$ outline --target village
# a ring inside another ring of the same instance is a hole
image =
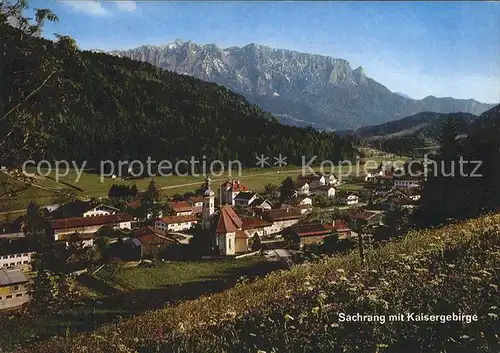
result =
[[[117,203],[118,196],[105,199],[73,200],[67,203],[42,207],[39,211],[49,226],[41,232],[49,234],[51,247],[64,249],[66,271],[75,276],[110,263],[154,264],[159,261],[211,261],[227,259],[234,260],[256,256],[288,266],[295,261],[298,254],[327,251],[333,253],[389,239],[397,234],[396,228],[401,226],[404,215],[410,212],[419,198],[424,175],[406,170],[408,161],[400,171],[390,163],[380,163],[379,168],[367,170],[364,176],[349,181],[360,185],[356,191],[342,190],[342,183],[334,173],[314,173],[285,178],[280,185],[269,185],[261,192],[250,190],[241,180],[230,178],[215,185],[208,176],[196,191],[164,199],[158,195],[152,180],[148,189]],[[4,225],[0,237],[2,243],[0,261],[0,310],[12,309],[29,302],[33,276],[32,265],[36,254],[28,240],[28,214]],[[113,185],[114,193],[121,187]]]

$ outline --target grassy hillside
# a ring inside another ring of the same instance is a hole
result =
[[[223,293],[198,299],[142,315],[98,330],[93,334],[71,336],[40,343],[28,348],[23,352],[286,352],[498,352],[500,348],[499,330],[498,287],[500,283],[500,213],[451,225],[438,229],[410,233],[403,240],[367,251],[366,267],[361,263],[355,252],[345,256],[328,258],[319,263],[300,265],[289,271],[279,271],[253,283],[240,285]],[[339,322],[339,313],[359,314],[397,314],[416,313],[444,315],[454,313],[477,314],[477,322],[389,322]]]

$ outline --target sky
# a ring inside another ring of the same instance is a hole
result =
[[[500,2],[314,2],[257,1],[239,2],[220,1],[204,2],[178,1],[94,1],[72,0],[66,1],[32,0],[32,7],[52,9],[59,18],[59,22],[46,25],[44,35],[53,39],[53,33],[71,35],[82,49],[130,49],[146,44],[158,45],[170,43],[177,39],[188,40],[201,44],[215,43],[219,47],[240,46],[252,43],[316,54],[320,54],[348,60],[353,68],[363,66],[366,74],[395,92],[401,92],[415,99],[421,99],[429,95],[440,97],[473,98],[481,102],[500,103]]]

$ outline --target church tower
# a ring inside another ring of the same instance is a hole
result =
[[[208,176],[205,180],[205,189],[203,202],[202,215],[202,230],[209,230],[211,226],[212,222],[213,215],[215,211],[215,193],[211,189],[211,180]]]

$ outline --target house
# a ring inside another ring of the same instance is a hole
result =
[[[351,236],[351,230],[348,225],[347,222],[340,220],[335,221],[335,219],[332,223],[328,224],[323,224],[324,227],[332,230],[337,232],[339,236],[339,239],[343,239],[347,238]]]
[[[256,236],[261,237],[266,236],[272,234],[273,224],[267,221],[260,218],[252,217],[245,217],[241,218],[242,222],[241,229],[248,235],[250,239],[254,238]]]
[[[103,227],[110,227],[122,229],[131,229],[132,216],[125,214],[116,214],[112,215],[87,217],[79,217],[59,219],[54,219],[50,221],[54,234],[54,240],[57,241],[64,235],[71,235],[75,233],[82,234],[93,234]]]
[[[76,200],[69,202],[59,206],[48,213],[48,217],[54,219],[75,218],[80,217],[84,217],[84,214],[99,206],[102,206],[97,203],[98,202],[90,201]]]
[[[116,208],[102,204],[99,205],[91,208],[83,213],[83,217],[87,217],[102,216],[112,215],[116,214],[120,212],[120,210]]]
[[[304,179],[302,180],[294,181],[294,188],[296,192],[297,195],[309,195],[310,191],[310,186],[306,179],[305,181]]]
[[[332,233],[332,229],[326,228],[323,224],[319,223],[313,223],[309,224],[297,224],[290,227],[286,231],[288,239],[302,247],[305,245],[322,243],[323,239]]]
[[[93,233],[72,233],[70,234],[61,234],[58,239],[58,241],[67,243],[66,244],[66,248],[70,247],[70,243],[82,242],[81,243],[83,248],[84,247],[92,247],[94,246],[94,242],[95,236]]]
[[[29,281],[22,271],[21,269],[10,269],[0,268],[0,310],[5,310],[21,306],[30,300],[30,296]]]
[[[252,201],[252,203],[248,206],[254,210],[256,210],[260,211],[272,209],[272,204],[266,199],[260,198],[262,197],[258,197]]]
[[[228,204],[234,206],[234,198],[241,192],[247,192],[250,190],[238,180],[229,179],[221,185],[220,190],[220,198],[222,205]]]
[[[191,196],[193,197],[189,197],[187,201],[191,207],[192,209],[192,214],[200,214],[202,213],[203,203],[203,196]]]
[[[19,268],[25,271],[31,270],[32,258],[35,253],[31,251],[29,243],[26,238],[21,238],[17,239],[4,239],[0,241],[0,268]]]
[[[359,200],[359,197],[355,194],[351,192],[347,192],[343,191],[338,193],[336,199],[339,204],[347,205],[349,206],[358,204]]]
[[[181,215],[179,216],[169,216],[158,218],[155,222],[155,229],[165,233],[172,232],[180,232],[192,229],[194,225],[198,223],[198,217],[191,215]]]
[[[420,195],[421,191],[420,188],[404,188],[402,189],[394,187],[386,194],[387,198],[398,198],[402,200],[412,201],[416,201],[420,200]]]
[[[247,207],[254,201],[258,198],[261,198],[257,193],[253,192],[240,192],[234,197],[233,201],[235,206],[240,207]]]
[[[336,192],[336,188],[333,186],[329,184],[325,185],[320,185],[315,187],[311,187],[310,190],[313,194],[319,196],[323,196],[332,199],[335,197]]]
[[[297,197],[289,198],[283,201],[281,207],[283,209],[292,208],[302,206],[308,206],[312,207],[312,199],[309,197],[301,196],[303,197]]]
[[[394,187],[397,188],[405,189],[412,188],[420,188],[422,183],[423,179],[422,177],[415,177],[408,175],[403,175],[405,176],[395,177],[394,180]]]
[[[193,215],[193,209],[191,205],[186,201],[174,201],[169,203],[169,207],[173,216],[184,216]]]
[[[148,226],[149,227],[144,227],[134,230],[133,235],[132,242],[135,246],[135,250],[138,258],[142,259],[145,258],[154,258],[162,254],[165,254],[166,251],[179,243],[176,239]]]
[[[279,233],[284,229],[298,223],[302,217],[302,213],[300,209],[296,208],[288,208],[284,209],[273,209],[265,211],[262,215],[263,219],[273,224],[269,231],[272,232],[269,234]]]
[[[353,221],[357,222],[358,225],[363,226],[367,226],[376,225],[380,223],[382,219],[381,214],[380,212],[371,212],[363,210],[359,211],[357,211],[351,214],[350,217]]]
[[[33,252],[25,252],[23,253],[15,253],[0,255],[0,268],[19,268],[25,271],[29,271],[31,269],[32,257],[35,253]]]
[[[303,180],[309,183],[310,186],[318,186],[331,185],[335,185],[339,184],[339,181],[335,174],[331,173],[312,173],[314,174],[303,175],[299,175],[297,179],[299,180]]]

